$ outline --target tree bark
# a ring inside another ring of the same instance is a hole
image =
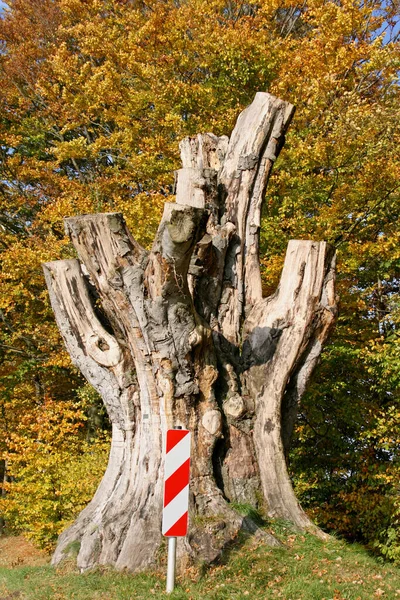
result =
[[[6,460],[0,460],[0,474],[1,490],[0,497],[4,498],[6,495],[6,486],[8,479],[7,473],[8,465]],[[0,514],[0,536],[4,534],[6,524],[4,519]]]
[[[269,544],[279,543],[235,510],[235,503],[247,504],[310,529],[314,527],[295,499],[284,459],[299,402],[336,316],[334,253],[325,242],[290,241],[279,288],[271,298],[262,299],[258,251],[261,208],[269,176],[295,109],[266,93],[258,93],[250,106],[239,117],[230,139],[207,134],[181,141],[182,168],[177,172],[176,203],[167,203],[151,252],[145,251],[132,237],[121,214],[97,214],[66,219],[66,228],[80,259],[48,263],[43,267],[55,316],[72,360],[102,397],[113,427],[109,464],[93,500],[60,537],[53,559],[55,565],[79,545],[77,564],[83,570],[102,563],[135,570],[154,563],[161,541],[163,451],[166,429],[178,426],[191,429],[193,439],[190,496],[190,533],[180,544],[180,554],[212,562],[242,529],[263,537]]]

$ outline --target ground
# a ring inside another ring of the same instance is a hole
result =
[[[22,536],[0,536],[0,567],[12,568],[26,566],[32,567],[43,566],[49,563],[50,559],[49,555],[37,548]]]
[[[190,569],[178,578],[176,590],[168,597],[172,600],[245,600],[248,596],[252,600],[267,600],[279,598],[286,600],[374,600],[379,597],[385,600],[400,600],[400,568],[380,561],[369,554],[364,548],[332,538],[324,542],[310,535],[305,535],[294,530],[289,524],[281,523],[270,523],[268,529],[276,534],[285,545],[279,549],[273,549],[251,539],[243,539],[226,555],[221,563],[205,569],[200,567]],[[98,569],[89,573],[81,574],[75,571],[71,564],[55,569],[49,565],[49,558],[20,537],[0,538],[0,600],[143,600],[167,598],[165,591],[165,564],[157,571],[134,576],[127,573],[117,573],[111,569]]]

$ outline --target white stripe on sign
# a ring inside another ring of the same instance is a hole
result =
[[[164,482],[163,517],[162,532],[164,536],[171,537],[183,537],[187,535],[188,523],[188,498],[190,474],[190,431],[181,429],[171,429],[166,432],[166,450],[164,466],[164,471],[165,475]]]
[[[176,523],[177,519],[177,515],[181,516],[188,510],[189,485],[187,485],[165,508],[164,506],[163,514],[162,531],[163,535],[170,530],[172,526]]]
[[[179,442],[168,452],[167,457],[169,457],[165,461],[165,472],[164,476],[165,480],[169,478],[182,464],[182,457],[184,457],[184,460],[190,456],[190,435],[187,435]]]

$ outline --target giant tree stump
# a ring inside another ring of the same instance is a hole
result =
[[[274,296],[262,298],[258,250],[261,208],[268,179],[294,111],[292,106],[266,93],[257,93],[252,104],[241,113],[230,139],[207,134],[181,141],[182,168],[177,173],[176,203],[167,203],[151,252],[146,251],[132,237],[121,214],[95,214],[66,219],[66,228],[80,259],[47,263],[44,268],[52,306],[61,332],[73,362],[101,395],[112,423],[112,442],[107,470],[92,501],[60,537],[53,561],[56,565],[79,541],[78,566],[83,570],[102,563],[135,570],[153,563],[161,541],[162,484],[163,476],[162,453],[166,429],[179,425],[191,430],[193,439],[190,500],[190,534],[181,542],[181,552],[211,562],[242,529],[261,535],[255,524],[235,511],[235,503],[263,506],[270,516],[288,519],[302,528],[314,528],[295,498],[284,459],[296,414],[296,408],[336,316],[334,251],[324,242],[290,241],[279,286]],[[275,538],[264,536],[273,545]]]

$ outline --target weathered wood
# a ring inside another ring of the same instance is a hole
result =
[[[191,518],[190,535],[180,543],[179,555],[211,561],[244,529],[273,545],[279,542],[235,511],[232,502],[249,503],[273,516],[287,518],[305,529],[313,527],[294,496],[284,461],[299,401],[335,319],[334,252],[323,242],[296,241],[289,244],[279,289],[273,297],[262,300],[258,252],[261,207],[268,178],[294,111],[291,105],[261,92],[239,118],[231,138],[203,134],[181,141],[182,168],[177,172],[176,203],[167,203],[151,252],[147,252],[132,238],[120,214],[98,214],[66,219],[66,228],[80,259],[46,264],[44,268],[54,313],[72,360],[102,397],[114,429],[108,469],[92,501],[60,539],[52,562],[57,563],[68,554],[72,542],[80,542],[77,564],[83,570],[102,563],[135,570],[154,562],[161,540],[162,476],[162,451],[166,429],[179,425],[191,430],[193,439],[190,506]]]
[[[296,397],[300,398],[305,388],[305,378],[310,375],[323,344],[334,322],[336,314],[336,301],[334,289],[334,254],[324,241],[319,243],[300,240],[289,243],[279,287],[274,296],[261,301],[255,305],[245,322],[243,351],[245,364],[244,382],[255,403],[254,440],[256,448],[263,490],[270,516],[286,518],[303,527],[313,527],[311,522],[296,500],[287,470],[281,428],[283,399],[291,377],[296,376],[295,388],[290,387],[290,391],[296,389]]]
[[[262,298],[258,250],[258,235],[260,224],[261,206],[270,172],[283,144],[284,136],[294,113],[294,107],[265,93],[257,93],[253,102],[239,117],[229,143],[220,177],[220,181],[227,194],[225,202],[226,210],[226,220],[232,222],[236,227],[235,244],[231,245],[230,251],[226,262],[225,283],[219,309],[219,318],[222,334],[230,341],[237,344],[240,340],[242,320],[245,312],[258,300]]]

